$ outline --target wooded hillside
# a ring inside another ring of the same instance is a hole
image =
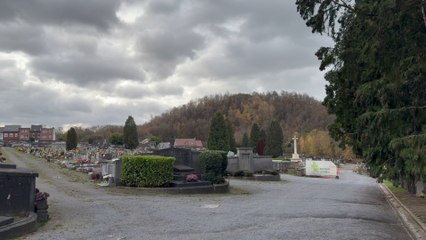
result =
[[[219,95],[205,97],[182,106],[171,109],[170,111],[154,118],[149,122],[139,127],[139,136],[146,136],[153,135],[158,136],[164,141],[172,141],[176,138],[191,138],[195,137],[203,141],[207,141],[210,120],[216,111],[220,111],[233,125],[235,132],[235,138],[237,143],[241,142],[244,133],[249,133],[253,123],[257,123],[261,128],[266,129],[274,118],[278,120],[284,132],[284,142],[289,142],[292,136],[296,132],[302,134],[310,132],[314,129],[321,130],[327,130],[327,126],[333,121],[333,116],[329,115],[326,109],[320,102],[309,96],[293,93],[283,92],[279,93],[273,92],[264,94],[256,93],[251,94]]]

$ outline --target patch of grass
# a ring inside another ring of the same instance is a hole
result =
[[[407,191],[406,189],[399,187],[394,186],[393,183],[388,180],[384,180],[383,182],[389,189],[390,190],[394,193],[403,193]]]
[[[290,158],[280,157],[278,158],[271,158],[274,160],[288,161],[292,160]]]

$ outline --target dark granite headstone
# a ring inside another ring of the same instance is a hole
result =
[[[190,167],[193,168],[196,173],[200,173],[200,169],[199,157],[198,157],[200,152],[191,150],[192,149],[174,148],[169,148],[167,149],[155,150],[153,154],[155,155],[166,156],[174,157],[176,158],[175,165],[185,165]]]
[[[10,168],[0,168],[0,215],[20,215],[25,216],[29,212],[34,212],[35,186],[35,178],[38,177],[38,173],[33,172],[29,170],[20,168],[16,169]]]

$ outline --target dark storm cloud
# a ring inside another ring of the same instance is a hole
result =
[[[169,14],[173,12],[178,11],[181,3],[181,1],[171,0],[155,0],[157,1],[152,1],[148,2],[147,7],[147,11],[151,13],[152,14]]]
[[[8,123],[25,123],[25,120],[51,124],[83,123],[87,125],[122,124],[128,115],[133,115],[139,124],[164,111],[191,99],[218,93],[287,90],[310,94],[319,98],[324,95],[324,81],[317,69],[319,64],[314,55],[317,47],[330,45],[329,40],[312,35],[297,12],[294,1],[276,0],[261,1],[257,0],[120,0],[1,0],[0,8],[0,108],[17,112],[13,116],[4,116]]]
[[[49,78],[60,79],[66,82],[76,84],[80,86],[90,85],[94,83],[96,84],[100,82],[107,82],[120,79],[144,79],[144,74],[140,70],[138,66],[126,59],[114,58],[116,57],[105,58],[94,55],[75,55],[64,57],[65,58],[51,56],[34,59],[31,65],[35,73],[42,77]]]
[[[3,25],[0,21],[0,51],[9,52],[17,51],[21,51],[26,53],[30,55],[37,55],[46,52],[47,50],[46,42],[44,40],[44,35],[43,31],[40,27],[28,25],[29,24],[15,22],[3,23]]]
[[[175,66],[187,59],[185,58],[194,58],[196,50],[202,47],[203,43],[203,38],[198,34],[190,30],[178,29],[174,29],[172,32],[170,28],[170,31],[166,30],[156,30],[144,33],[139,37],[139,49],[142,59],[145,64],[147,70],[161,78],[169,77],[174,72]]]
[[[31,23],[37,25],[61,25],[66,26],[75,24],[93,26],[99,29],[106,30],[112,25],[119,22],[115,14],[121,2],[114,0],[45,0],[2,0],[0,3],[0,20],[7,22],[10,21],[22,21]]]

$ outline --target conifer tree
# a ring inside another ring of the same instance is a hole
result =
[[[282,129],[278,121],[274,120],[271,123],[266,136],[265,146],[264,151],[265,155],[272,155],[272,157],[277,157],[282,155],[283,151],[283,134]]]
[[[255,148],[260,138],[260,129],[257,123],[254,123],[252,126],[250,133],[250,147],[251,147]]]
[[[126,121],[123,130],[123,139],[124,145],[126,149],[135,149],[139,144],[138,136],[137,131],[137,127],[134,120],[132,116],[129,116]]]
[[[414,183],[426,174],[426,153],[424,149],[426,141],[426,55],[426,17],[424,9],[424,0],[360,0],[350,4],[342,0],[331,1],[297,0],[296,4],[299,12],[313,32],[330,34],[335,43],[334,47],[321,47],[316,54],[321,61],[320,70],[328,70],[325,77],[328,82],[324,103],[332,114],[336,116],[335,122],[330,126],[330,134],[343,145],[352,145],[355,153],[366,161],[373,177],[383,176],[392,180],[396,183],[401,180],[408,183],[408,190],[414,192]]]
[[[249,139],[247,134],[246,131],[243,135],[242,142],[242,147],[248,147],[249,145]]]
[[[72,126],[67,132],[66,143],[66,150],[73,150],[77,148],[78,143],[78,139],[76,131]]]
[[[208,139],[208,149],[211,150],[216,150],[229,151],[230,149],[230,139],[228,129],[226,125],[225,120],[223,116],[220,112],[216,112],[211,121],[209,134]]]

